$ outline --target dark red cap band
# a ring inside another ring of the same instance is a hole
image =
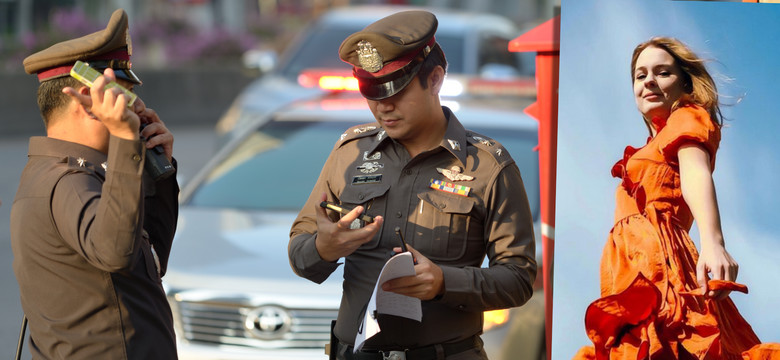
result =
[[[52,68],[39,72],[37,75],[40,82],[50,79],[70,74],[70,70],[76,62]],[[115,60],[130,61],[130,56],[125,47],[108,53],[103,54],[84,60],[85,62],[94,61]]]

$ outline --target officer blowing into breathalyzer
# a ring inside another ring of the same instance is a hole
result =
[[[531,214],[519,169],[504,147],[488,136],[465,129],[450,109],[441,105],[439,95],[447,68],[446,58],[435,37],[438,19],[427,11],[405,11],[383,18],[345,39],[338,52],[342,60],[349,63],[376,122],[349,128],[336,142],[309,197],[291,228],[288,257],[295,273],[320,284],[339,266],[344,265],[343,295],[331,347],[331,359],[486,359],[481,338],[483,311],[520,306],[530,298],[536,273],[535,248]],[[356,345],[356,335],[363,332],[365,310],[382,267],[393,254],[402,252],[400,238],[404,238],[416,262],[413,276],[404,276],[377,285],[383,290],[421,300],[422,321],[377,312],[376,316],[381,332]],[[326,201],[352,211],[345,215],[319,206]],[[479,268],[487,255],[491,267]],[[373,217],[373,221],[360,220],[363,214]]]
[[[34,359],[176,359],[177,355],[171,311],[160,280],[165,273],[178,215],[178,188],[172,151],[173,137],[155,112],[139,98],[129,106],[130,98],[117,88],[107,89],[106,84],[112,80],[130,90],[142,83],[130,68],[131,43],[127,16],[122,9],[114,11],[105,29],[83,37],[62,42],[27,57],[23,62],[27,73],[36,74],[39,80],[38,103],[46,129],[46,136],[31,137],[29,144],[28,163],[23,171],[11,212],[11,239],[14,256],[13,267],[20,289],[22,307],[29,322],[29,347]],[[96,79],[91,89],[69,75],[75,61],[82,61],[105,74]],[[145,169],[162,171],[152,174]]]

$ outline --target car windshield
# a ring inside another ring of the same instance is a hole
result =
[[[282,75],[292,80],[296,80],[298,75],[305,69],[318,68],[342,68],[349,70],[351,66],[340,60],[336,50],[344,39],[351,34],[360,30],[360,28],[352,28],[340,27],[332,26],[323,26],[310,32],[298,49],[288,60],[285,67],[281,71]],[[436,39],[447,56],[449,73],[463,73],[463,44],[465,40],[461,37],[444,34],[436,34]]]
[[[320,122],[286,121],[282,122],[271,122],[249,136],[223,161],[211,170],[194,192],[188,204],[195,206],[248,209],[274,211],[298,211],[305,202],[333,145],[344,131],[355,124],[347,122]],[[533,150],[537,142],[536,131],[520,129],[470,127],[474,131],[496,139],[510,152],[521,170],[534,217],[538,214],[538,155]]]

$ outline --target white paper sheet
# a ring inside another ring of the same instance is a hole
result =
[[[370,300],[367,306],[365,314],[355,340],[354,352],[359,351],[362,347],[366,340],[372,337],[381,331],[377,320],[375,316],[377,313],[393,315],[407,318],[418,321],[422,319],[421,303],[419,299],[382,290],[381,285],[385,282],[396,278],[415,275],[413,257],[410,252],[404,252],[391,257],[386,263],[381,271]]]

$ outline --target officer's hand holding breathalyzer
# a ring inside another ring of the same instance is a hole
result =
[[[316,239],[316,247],[322,259],[328,261],[335,261],[342,257],[350,255],[363,244],[369,241],[374,237],[381,227],[383,219],[380,215],[372,218],[373,222],[368,223],[364,226],[356,229],[351,228],[351,224],[362,216],[364,210],[362,206],[357,207],[348,212],[335,222],[331,221],[326,212],[326,208],[321,206],[323,201],[328,206],[326,194],[322,194],[321,201],[316,210],[318,232]]]

